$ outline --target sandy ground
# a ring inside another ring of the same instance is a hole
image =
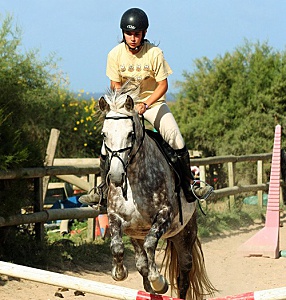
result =
[[[239,246],[245,242],[264,226],[258,224],[249,228],[242,228],[241,230],[202,240],[203,248],[206,264],[207,271],[212,282],[219,291],[214,297],[242,294],[241,293],[270,289],[281,287],[286,287],[286,258],[282,257],[275,259],[260,257],[242,257],[238,252]],[[59,291],[60,295],[54,296],[58,291],[58,287],[4,276],[0,276],[0,300],[49,300],[62,298],[72,300],[105,300],[110,298],[89,294],[74,296],[74,290],[63,291]],[[83,270],[77,273],[67,272],[66,274],[115,285],[127,287],[134,289],[142,290],[142,281],[140,275],[132,267],[129,271],[129,276],[124,282],[114,282],[110,275],[110,264],[106,267],[102,265],[100,269],[106,271],[89,271]],[[284,220],[280,229],[280,250],[286,250],[286,221]]]

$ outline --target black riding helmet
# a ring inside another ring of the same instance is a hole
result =
[[[138,8],[131,8],[124,13],[121,18],[120,24],[120,28],[122,29],[123,36],[123,40],[130,50],[134,51],[139,50],[142,45],[144,44],[145,32],[147,29],[149,25],[148,18],[145,12],[142,10]],[[132,48],[127,44],[124,36],[124,32],[128,32],[129,31],[134,31],[138,32],[142,31],[143,33],[141,42],[139,47],[133,48]]]
[[[145,12],[142,10],[138,8],[133,8],[129,9],[122,15],[120,23],[120,28],[124,31],[146,31],[149,25],[148,18]]]

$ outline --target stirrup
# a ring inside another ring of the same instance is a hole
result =
[[[213,193],[214,189],[211,185],[201,180],[194,180],[192,184],[191,185],[191,189],[193,194],[197,200],[202,201],[208,199],[209,196]],[[200,182],[204,183],[207,186],[205,187],[210,187],[208,191],[201,197],[198,197],[195,191],[195,187],[197,183],[201,183]]]

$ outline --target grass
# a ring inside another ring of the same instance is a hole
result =
[[[224,232],[230,232],[244,227],[248,227],[258,222],[263,222],[266,210],[266,208],[260,208],[256,206],[252,205],[247,205],[243,204],[238,208],[233,208],[230,210],[225,201],[221,201],[214,204],[210,204],[205,211],[206,216],[199,212],[198,213],[198,233],[200,237],[207,237],[211,236],[218,235]]]
[[[88,241],[87,232],[87,221],[81,222],[75,221],[70,228],[70,233],[66,234],[63,237],[59,231],[47,231],[47,248],[49,252],[50,261],[53,261],[53,266],[55,261],[57,266],[62,266],[63,269],[74,269],[74,266],[80,266],[89,267],[94,270],[94,266],[106,264],[111,266],[110,238],[105,238],[97,237],[94,241],[90,242]],[[133,249],[128,237],[124,236],[123,239],[125,247],[125,256],[133,256]]]

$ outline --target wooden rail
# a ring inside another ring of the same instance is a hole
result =
[[[212,197],[214,199],[216,199],[224,197],[229,196],[229,206],[232,207],[234,206],[235,199],[234,195],[247,192],[257,192],[258,203],[261,208],[263,204],[263,191],[268,191],[268,184],[263,182],[263,162],[270,162],[272,157],[272,153],[263,153],[261,154],[255,154],[239,156],[229,155],[231,156],[220,156],[204,158],[195,158],[191,159],[191,165],[198,165],[200,169],[200,180],[206,182],[206,166],[216,164],[227,164],[228,174],[228,188],[216,190]],[[257,185],[235,186],[235,164],[243,162],[257,162]]]
[[[84,165],[82,166],[52,166],[33,168],[25,168],[14,170],[10,170],[4,171],[0,170],[0,179],[13,179],[34,178],[40,178],[46,176],[69,175],[81,175],[92,174],[99,175],[99,167],[90,165],[86,166]]]
[[[204,166],[214,164],[229,163],[229,162],[233,163],[242,162],[252,161],[253,162],[261,160],[262,161],[269,161],[272,157],[272,153],[263,153],[261,154],[256,154],[237,156],[232,155],[226,156],[219,156],[203,158],[193,158],[191,159],[191,163],[195,165],[200,165]]]
[[[262,192],[268,190],[268,184],[262,182],[263,166],[263,162],[270,162],[272,157],[272,153],[266,153],[262,154],[257,154],[238,156],[225,156],[202,158],[195,158],[191,159],[191,164],[200,166],[200,179],[206,182],[206,166],[214,164],[228,164],[228,187],[216,190],[213,197],[216,198],[230,197],[230,202],[234,201],[234,196],[241,193],[250,192],[257,192],[259,200],[259,205],[262,206]],[[46,176],[55,176],[61,178],[65,178],[68,182],[68,175],[76,175],[76,181],[82,180],[78,176],[93,174],[99,176],[99,159],[55,159],[53,166],[47,166],[36,168],[25,168],[16,170],[0,171],[0,180],[30,178],[34,178],[35,186],[35,203],[43,203],[42,191],[43,179]],[[62,210],[49,213],[50,217],[47,217],[47,212],[42,210],[36,212],[34,216],[30,217],[21,215],[12,216],[8,218],[0,217],[0,227],[14,225],[38,222],[45,222],[48,220],[54,220],[54,218],[67,219],[78,218],[78,214],[81,209],[69,209],[66,213]],[[257,184],[253,185],[235,186],[235,163],[248,162],[257,162]],[[92,215],[96,216],[96,212],[93,214],[89,209],[86,217]],[[90,186],[86,182],[81,186]],[[57,217],[54,216],[58,213]],[[40,204],[38,207],[42,207]]]
[[[20,224],[39,223],[58,220],[71,219],[76,219],[93,218],[97,217],[101,213],[103,213],[103,211],[96,210],[92,208],[88,207],[80,207],[82,208],[77,208],[55,209],[50,209],[28,214],[18,214],[13,216],[5,217],[0,217],[0,227],[7,226],[19,225]]]
[[[34,212],[29,214],[16,214],[18,215],[8,217],[0,216],[0,227],[24,224],[35,223],[36,236],[40,239],[44,239],[44,223],[53,220],[64,220],[82,218],[89,218],[89,222],[88,235],[91,240],[94,238],[94,219],[100,212],[93,209],[88,211],[83,208],[59,209],[47,210],[43,209],[44,197],[43,198],[44,178],[52,176],[58,177],[66,181],[77,185],[82,189],[90,190],[91,184],[94,186],[94,182],[91,176],[91,182],[90,184],[78,177],[83,175],[93,175],[98,176],[100,171],[99,166],[99,159],[54,159],[54,166],[47,166],[35,168],[25,168],[14,170],[0,171],[0,180],[4,180],[21,179],[25,178],[30,179],[34,179],[34,196]]]

